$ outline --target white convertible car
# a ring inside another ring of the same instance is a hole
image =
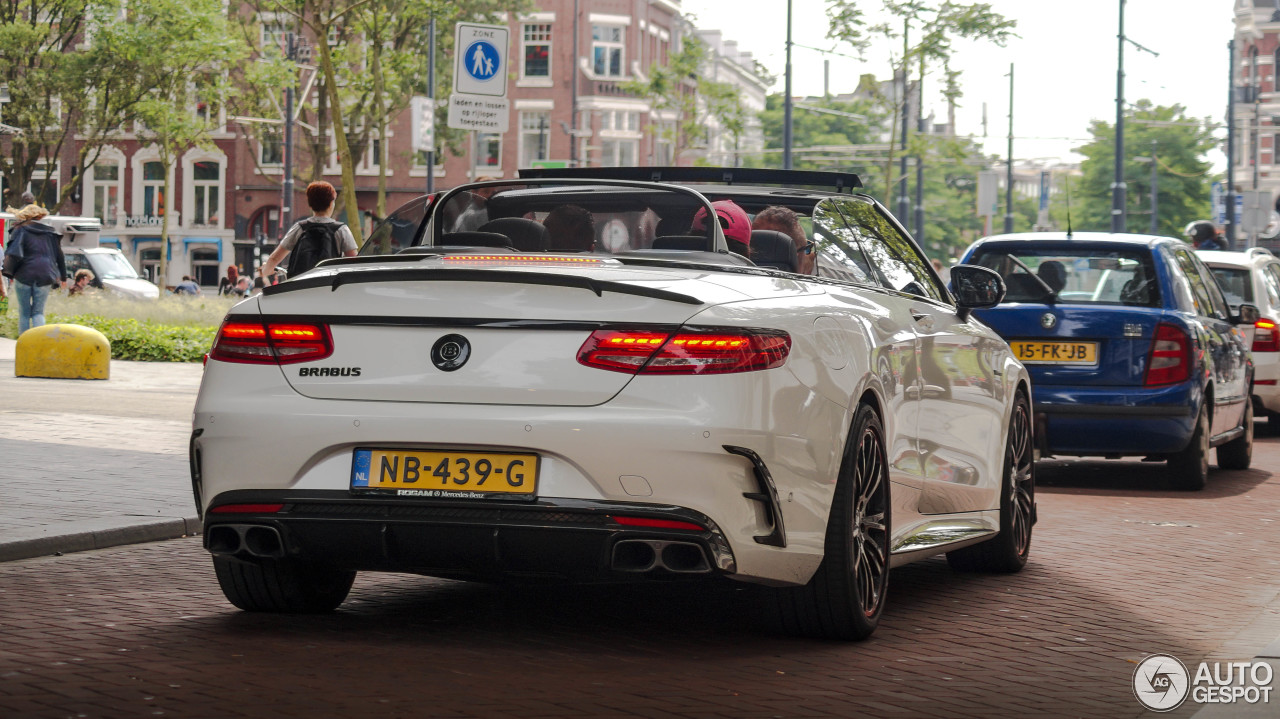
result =
[[[969,312],[997,304],[1005,291],[997,274],[978,266],[953,268],[954,298],[900,224],[849,175],[690,168],[526,172],[519,180],[479,183],[414,202],[389,219],[356,257],[331,260],[233,307],[212,346],[196,407],[190,449],[195,496],[219,583],[232,604],[250,611],[327,611],[344,601],[357,571],[394,571],[463,579],[607,582],[724,578],[762,585],[785,628],[803,635],[859,639],[872,633],[883,610],[890,568],[944,552],[957,569],[1010,572],[1026,564],[1035,514],[1029,377],[1002,340]],[[806,229],[791,234],[755,231],[747,257],[728,251],[745,237],[744,219],[773,205],[791,209]]]

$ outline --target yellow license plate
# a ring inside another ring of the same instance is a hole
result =
[[[373,491],[411,497],[483,498],[494,495],[514,495],[532,498],[536,490],[539,457],[535,454],[458,451],[428,451],[357,449],[354,454],[351,487],[352,491]]]
[[[1097,364],[1097,342],[1065,342],[1061,341],[1047,342],[1015,341],[1010,344],[1016,358],[1025,363],[1040,364],[1070,364],[1093,365]]]

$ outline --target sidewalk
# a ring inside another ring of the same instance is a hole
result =
[[[199,532],[186,459],[191,413],[203,369],[199,363],[156,363],[112,361],[109,380],[63,380],[14,377],[15,340],[0,338],[0,561],[179,537]]]

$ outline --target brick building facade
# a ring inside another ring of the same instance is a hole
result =
[[[624,82],[643,77],[651,65],[665,63],[684,35],[695,31],[681,14],[680,0],[538,0],[533,11],[507,19],[510,29],[509,65],[510,131],[504,134],[467,133],[461,153],[445,152],[432,171],[435,188],[444,189],[480,176],[513,177],[519,168],[542,163],[572,166],[665,165],[677,162],[673,148],[660,130],[675,123],[675,115],[653,110],[648,101],[625,91]],[[103,223],[102,244],[119,248],[141,272],[156,280],[162,251],[169,267],[163,283],[172,286],[184,275],[193,275],[202,286],[214,286],[231,263],[251,273],[262,251],[270,252],[278,238],[282,202],[283,152],[278,136],[250,122],[202,106],[192,111],[221,113],[210,147],[182,152],[171,172],[173,201],[169,217],[169,247],[161,247],[160,228],[164,175],[155,150],[130,132],[119,133],[102,153],[61,213],[97,216]],[[427,190],[425,155],[411,148],[411,116],[407,110],[392,121],[384,138],[374,138],[356,157],[357,206],[367,231],[376,205],[381,141],[387,143],[387,209],[392,210]],[[279,20],[264,13],[256,24],[262,46],[281,42],[286,28]],[[51,169],[48,192],[68,181],[76,148],[69,148],[63,162]],[[313,131],[299,123],[294,166],[304,172],[313,164],[303,133]],[[340,188],[341,174],[332,140],[322,177]],[[752,111],[763,106],[762,82],[749,80],[743,91]],[[292,204],[294,221],[307,215],[303,182],[298,183]],[[750,55],[733,50],[731,60],[749,64]],[[716,71],[724,77],[747,77],[750,73],[728,72],[722,67]],[[312,70],[303,66],[301,87]],[[720,45],[716,61],[727,61]]]

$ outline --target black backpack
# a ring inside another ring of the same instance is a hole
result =
[[[300,225],[298,238],[288,257],[286,269],[288,278],[295,277],[313,268],[322,260],[341,256],[338,234],[346,225],[336,222],[303,221]]]

